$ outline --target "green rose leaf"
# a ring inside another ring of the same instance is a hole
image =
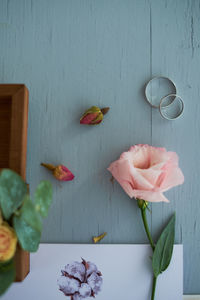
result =
[[[9,260],[11,261],[1,264],[0,265],[0,296],[6,291],[15,279],[16,274],[14,262],[13,260]]]
[[[48,211],[52,201],[52,186],[50,182],[46,181],[41,181],[37,188],[35,192],[35,203],[36,209],[40,214],[42,217],[46,217],[48,215]]]
[[[154,275],[156,277],[161,273],[166,270],[170,263],[173,251],[174,240],[175,234],[175,214],[174,214],[167,225],[164,229],[157,243],[153,254],[152,263]]]
[[[26,184],[19,175],[14,172],[14,171],[7,169],[3,169],[3,170],[0,175],[0,204],[4,218],[8,220],[12,214],[22,203],[24,197],[27,193],[27,188]]]
[[[24,200],[23,206],[21,208],[14,217],[13,220],[14,228],[16,232],[19,242],[22,248],[30,252],[36,252],[38,248],[40,240],[42,226],[40,216],[38,212],[36,210],[34,205],[30,199],[31,198],[27,195]]]

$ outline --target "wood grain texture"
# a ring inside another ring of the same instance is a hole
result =
[[[28,113],[28,91],[25,85],[21,84],[0,84],[0,168],[9,168],[13,170],[19,174],[26,181],[26,163],[27,141]],[[30,268],[30,256],[28,252],[23,250],[18,244],[15,256],[16,274],[16,281],[22,281],[26,277],[29,272]]]
[[[15,260],[16,274],[16,281],[19,282],[23,281],[30,271],[30,254],[28,251],[24,251],[20,246],[18,243],[15,256]]]
[[[24,180],[26,180],[26,169],[27,139],[28,117],[28,89],[23,84],[14,95],[13,93],[12,99],[11,112],[11,128],[10,143],[10,147],[9,164],[10,168],[14,170],[21,175]]]
[[[171,203],[152,205],[152,214],[149,218],[154,236],[158,236],[159,226],[165,223],[172,212],[177,211],[176,242],[184,242],[184,293],[200,293],[199,281],[200,271],[199,251],[200,253],[199,188],[200,165],[198,158],[200,139],[199,98],[200,94],[198,73],[200,64],[199,48],[200,44],[200,0],[108,0],[60,0],[56,1],[48,0],[33,1],[29,0],[0,0],[0,38],[1,42],[0,55],[0,82],[24,82],[30,90],[28,157],[27,175],[32,191],[41,179],[50,179],[54,186],[54,200],[49,216],[44,222],[43,242],[92,242],[91,237],[107,230],[108,234],[103,243],[146,243],[145,236],[135,201],[128,198],[117,183],[110,184],[110,175],[106,169],[111,162],[119,157],[120,153],[136,143],[147,143],[157,146],[164,146],[168,149],[177,151],[180,157],[180,163],[185,175],[185,184],[167,193]],[[151,109],[144,100],[144,85],[152,75],[168,75],[176,82],[179,93],[185,101],[185,113],[182,119],[172,122],[162,120],[157,111]],[[79,118],[83,111],[92,105],[112,107],[100,126],[90,127],[79,125]],[[73,171],[76,177],[73,182],[63,184],[56,182],[46,170],[40,167],[41,161],[56,164],[63,163]]]
[[[0,168],[10,168],[22,176],[23,179],[26,180],[26,163],[27,141],[28,112],[28,91],[25,85],[19,84],[0,84]]]

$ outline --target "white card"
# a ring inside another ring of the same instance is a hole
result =
[[[17,300],[71,300],[70,296],[65,296],[63,292],[59,290],[58,280],[61,276],[61,270],[64,270],[65,266],[75,261],[82,262],[81,258],[94,263],[102,274],[102,284],[98,293],[95,297],[98,300],[151,300],[152,276],[151,261],[150,257],[152,253],[149,245],[112,245],[64,244],[41,244],[37,253],[31,255],[31,269],[30,273],[22,283],[14,283],[11,287],[1,299],[6,300],[16,299]],[[183,288],[183,250],[182,245],[175,245],[174,248],[172,260],[167,270],[158,277],[155,300],[182,300]],[[93,300],[92,296],[80,299]]]

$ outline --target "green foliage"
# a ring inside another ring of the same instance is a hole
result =
[[[0,205],[2,210],[3,216],[7,221],[15,211],[22,203],[24,197],[27,193],[27,188],[26,184],[19,175],[12,171],[8,169],[5,169],[1,172],[0,177]]]
[[[41,231],[39,231],[27,224],[25,220],[22,218],[15,216],[13,222],[14,220],[14,227],[16,231],[17,236],[19,240],[19,242],[22,248],[30,252],[36,252],[38,248],[40,240],[41,235]]]
[[[37,211],[36,210],[35,206],[31,200],[29,195],[26,195],[24,199],[23,204],[20,210],[19,211],[19,218],[23,219],[29,226],[39,231],[43,230],[42,229],[42,225],[40,217]]]
[[[35,201],[36,209],[40,214],[42,217],[46,217],[48,214],[48,210],[51,204],[52,200],[52,188],[51,184],[47,181],[42,181],[38,186],[35,192]]]
[[[26,195],[22,207],[14,217],[13,220],[14,228],[16,232],[19,242],[23,249],[29,251],[29,252],[33,252],[37,251],[40,240],[42,227],[41,220],[39,215],[35,208],[35,206],[28,195]]]
[[[0,296],[5,292],[15,279],[16,273],[13,259],[5,263],[1,264],[0,265]]]
[[[36,252],[38,248],[40,240],[42,228],[41,216],[43,217],[47,216],[50,205],[52,201],[52,185],[46,181],[42,181],[38,186],[35,193],[35,202],[32,202],[28,195],[25,196],[23,200],[23,204],[20,209],[16,211],[13,220],[13,224],[20,244],[23,249],[32,252]]]
[[[20,244],[23,249],[32,252],[37,251],[40,241],[42,226],[41,217],[46,217],[48,213],[48,210],[52,201],[52,185],[47,181],[42,181],[38,186],[35,193],[34,202],[32,202],[28,193],[27,186],[20,176],[13,171],[5,168],[0,174],[0,213],[2,209],[3,219],[9,220],[9,223],[13,223],[13,226]],[[0,296],[3,294],[15,279],[15,268],[13,260],[8,261],[10,262],[0,263]]]
[[[152,263],[154,275],[156,277],[161,273],[166,270],[170,263],[173,251],[174,240],[175,234],[175,214],[174,214],[167,225],[164,229],[160,236],[160,237],[156,245],[153,255]]]

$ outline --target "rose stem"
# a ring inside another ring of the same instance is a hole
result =
[[[51,164],[41,163],[41,167],[42,166],[52,171],[56,170],[55,169],[55,166]]]
[[[151,247],[154,252],[155,246],[150,233],[149,228],[147,221],[146,214],[146,206],[144,205],[141,207],[140,207],[142,218],[144,226],[146,233],[147,236],[151,246]]]
[[[151,300],[154,300],[155,294],[156,285],[157,281],[157,277],[154,276],[153,281],[152,291]]]
[[[152,249],[154,253],[155,246],[152,238],[151,235],[148,224],[146,216],[146,209],[148,204],[149,203],[145,201],[140,199],[137,199],[138,207],[140,208],[141,212],[141,214],[145,230]],[[156,287],[157,277],[154,276],[153,278],[153,282],[152,291],[151,300],[154,300],[155,296],[155,291]]]

